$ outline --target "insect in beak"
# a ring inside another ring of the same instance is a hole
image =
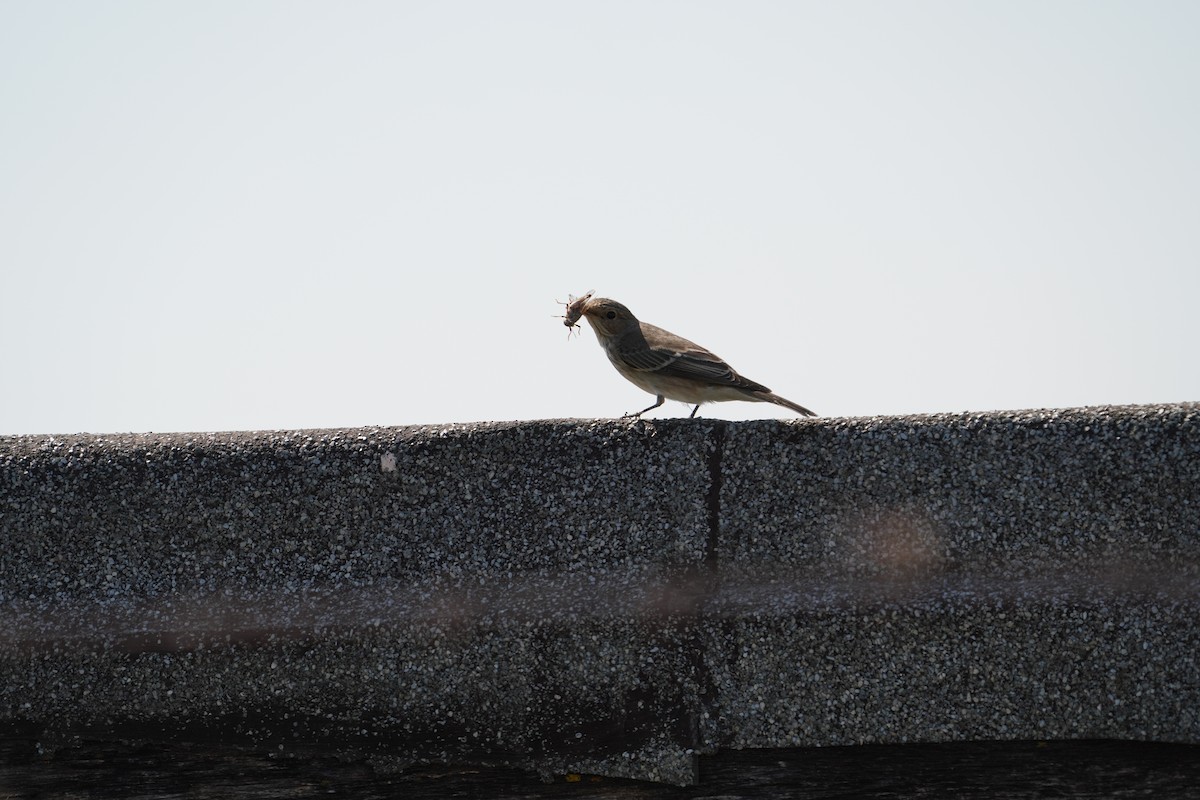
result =
[[[569,340],[572,333],[577,333],[579,328],[578,321],[583,315],[589,301],[593,294],[594,290],[591,290],[579,298],[569,294],[569,299],[567,303],[558,302],[566,307],[566,312],[562,317],[565,326],[569,327],[568,338]]]

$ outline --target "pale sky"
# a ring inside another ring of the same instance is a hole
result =
[[[740,372],[826,417],[1200,400],[1200,2],[895,2],[389,2],[0,0],[0,434],[259,429],[618,416],[654,401],[612,370],[589,327],[569,341],[555,302],[591,289],[720,354]],[[737,419],[793,416],[767,403],[706,405],[701,416]],[[685,416],[690,409],[671,402],[650,416]]]

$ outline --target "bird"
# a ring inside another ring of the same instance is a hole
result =
[[[621,375],[635,385],[656,397],[654,404],[640,411],[623,415],[635,418],[662,405],[667,398],[694,405],[689,418],[694,418],[702,404],[717,401],[735,401],[768,402],[788,408],[804,416],[817,416],[813,411],[773,393],[768,387],[740,375],[727,363],[709,350],[661,328],[641,321],[623,304],[607,298],[595,298],[590,291],[580,298],[570,297],[563,323],[570,328],[576,328],[579,318],[586,318],[611,363]]]

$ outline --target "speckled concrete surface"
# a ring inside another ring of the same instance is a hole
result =
[[[93,598],[166,595],[219,588],[296,591],[309,586],[369,586],[377,580],[439,577],[450,583],[534,570],[677,568],[702,560],[707,535],[705,429],[695,426],[630,426],[597,421],[456,425],[391,429],[257,433],[21,437],[0,439],[6,547],[0,557],[0,598],[82,596]]]
[[[722,467],[724,516],[720,549],[721,561],[859,575],[980,571],[1012,577],[1058,570],[1069,564],[1106,570],[1119,561],[1122,568],[1167,561],[1194,575],[1200,568],[1200,407],[1192,405],[819,420],[791,424],[767,421],[730,426]]]
[[[714,641],[718,725],[709,731],[714,743],[732,747],[1019,738],[1140,738],[1195,742],[1200,737],[1200,409],[1193,405],[743,424],[730,427],[724,447],[719,557],[729,600],[751,593],[733,606],[734,623]]]
[[[1200,406],[1186,405],[912,417],[723,423],[709,420],[561,421],[302,432],[0,438],[0,719],[44,725],[47,739],[70,734],[238,738],[275,750],[318,741],[393,767],[421,761],[475,761],[683,782],[694,778],[694,755],[717,748],[971,739],[1112,737],[1200,742]]]
[[[690,623],[660,619],[667,587],[702,564],[709,541],[707,427],[575,421],[304,432],[6,438],[0,444],[0,660],[0,718],[34,720],[62,730],[237,736],[266,743],[319,740],[406,760],[488,758],[558,771],[574,760],[618,756],[612,770],[679,782],[689,780],[692,756],[677,730],[694,728],[698,658]]]

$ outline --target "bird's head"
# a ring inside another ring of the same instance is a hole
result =
[[[599,336],[606,337],[614,336],[638,325],[638,320],[627,307],[620,303],[606,298],[593,298],[582,308],[582,314],[588,321]]]

